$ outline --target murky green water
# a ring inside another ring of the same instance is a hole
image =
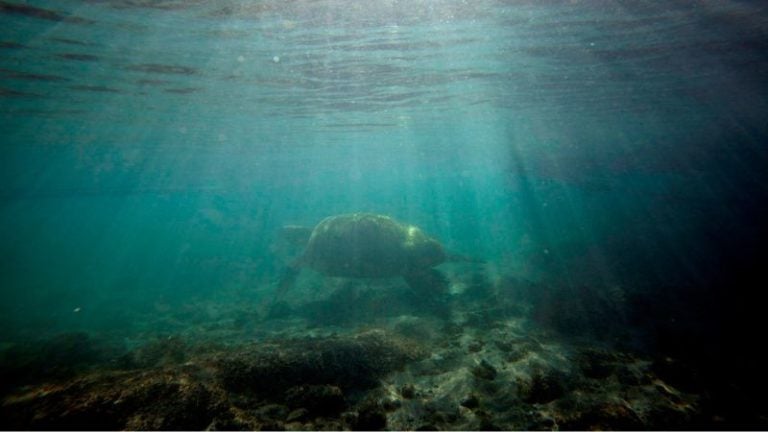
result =
[[[485,265],[446,267],[454,301],[470,273],[492,285],[497,300],[480,299],[486,307],[499,303],[498,296],[517,295],[552,312],[576,302],[584,309],[554,326],[590,338],[621,326],[639,331],[639,346],[674,346],[681,340],[719,338],[750,326],[730,319],[753,301],[765,229],[768,104],[768,12],[762,2],[480,1],[213,1],[198,0],[6,1],[0,2],[0,342],[62,332],[83,331],[121,339],[154,332],[191,331],[178,317],[161,320],[170,310],[199,324],[231,318],[231,308],[268,303],[290,257],[298,254],[277,235],[285,224],[314,225],[329,215],[357,212],[381,213],[418,226],[453,251],[484,260]],[[311,273],[288,301],[300,310],[305,301],[341,297],[338,287]],[[527,281],[552,294],[499,289],[507,280]],[[400,307],[385,298],[372,315],[396,316]],[[608,309],[619,318],[593,323],[591,317]],[[716,339],[713,350],[719,354],[735,348]],[[566,306],[551,307],[552,298],[562,298]]]

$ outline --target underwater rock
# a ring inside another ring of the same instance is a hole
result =
[[[700,391],[702,385],[697,371],[694,366],[681,360],[668,357],[662,357],[654,360],[651,367],[651,371],[655,373],[660,378],[666,382],[685,391]]]
[[[492,293],[492,284],[488,278],[487,274],[484,272],[473,272],[469,274],[469,278],[467,281],[467,289],[462,293],[462,297],[469,300],[487,301]]]
[[[127,368],[149,368],[157,366],[165,366],[182,363],[186,360],[189,349],[187,345],[181,338],[172,336],[160,337],[148,342],[126,354],[119,359],[121,366]]]
[[[415,388],[413,384],[404,384],[400,389],[400,393],[403,398],[407,399],[411,399],[415,397]]]
[[[223,394],[211,390],[184,373],[156,371],[151,373],[138,374],[122,372],[114,372],[90,374],[63,384],[37,388],[5,399],[0,413],[7,427],[18,429],[94,429],[109,430],[128,429],[135,430],[184,429],[189,430],[206,428],[223,408]]]
[[[181,335],[153,339],[123,356],[124,350],[110,350],[97,339],[76,334],[46,342],[54,351],[39,347],[25,352],[28,358],[45,352],[64,364],[78,365],[65,374],[54,374],[29,385],[10,385],[0,407],[0,429],[159,429],[259,430],[392,429],[486,430],[627,428],[646,429],[732,426],[742,421],[762,429],[766,423],[759,401],[739,387],[717,387],[703,379],[694,387],[697,370],[674,358],[651,359],[610,349],[608,344],[580,341],[566,345],[546,330],[538,330],[522,317],[502,321],[498,328],[476,328],[461,322],[462,305],[456,303],[458,319],[448,323],[434,317],[404,316],[377,323],[388,329],[362,332],[342,327],[322,328],[289,319],[239,333],[229,327],[196,326]],[[23,359],[17,345],[7,345],[0,353],[0,365],[13,357]],[[221,335],[233,338],[221,345]],[[684,391],[701,388],[696,395]]]
[[[625,335],[627,318],[626,294],[620,286],[604,286],[557,284],[541,284],[505,276],[496,284],[499,295],[509,295],[509,300],[529,305],[531,319],[542,327],[570,336],[589,336],[597,340],[612,341]]]
[[[576,362],[585,376],[589,378],[598,379],[606,378],[615,372],[617,368],[617,362],[618,360],[614,354],[608,351],[594,348],[591,348],[580,351],[576,357]]]
[[[552,401],[562,396],[566,390],[564,383],[564,377],[559,371],[539,369],[533,371],[529,382],[521,382],[521,393],[524,400],[528,403],[544,404]]]
[[[362,334],[276,342],[230,348],[217,347],[210,353],[185,353],[186,363],[142,362],[146,367],[122,371],[103,370],[35,387],[22,387],[5,397],[0,411],[1,427],[15,429],[204,429],[208,427],[220,429],[281,429],[285,427],[341,429],[341,413],[349,407],[344,392],[350,390],[359,392],[377,387],[382,376],[423,355],[419,347],[408,340],[379,331],[370,331]],[[373,404],[356,417],[355,424],[364,429],[384,428],[386,421],[380,406]]]
[[[491,329],[501,327],[505,318],[512,313],[506,306],[496,306],[489,308],[485,308],[478,310],[466,311],[460,314],[463,319],[463,325],[480,329]]]
[[[414,302],[412,289],[399,281],[379,280],[372,282],[362,283],[356,279],[349,279],[344,281],[324,299],[304,303],[297,310],[297,314],[307,319],[314,324],[327,326],[331,325],[348,326],[357,323],[370,323],[371,320],[397,316],[418,314],[421,312]]]
[[[398,409],[402,406],[402,401],[395,397],[389,396],[391,397],[385,397],[380,400],[379,404],[385,411],[390,412],[394,411]]]
[[[289,409],[287,406],[280,404],[268,404],[258,408],[254,411],[254,415],[260,420],[265,421],[280,421],[287,418],[289,413]]]
[[[288,317],[292,316],[294,312],[288,303],[284,301],[278,301],[270,306],[266,313],[266,319],[276,319]]]
[[[595,379],[575,380],[571,378],[562,381],[566,386],[567,393],[563,394],[550,404],[548,410],[561,430],[566,429],[593,430],[598,429],[677,429],[690,427],[696,413],[701,414],[697,396],[684,393],[666,384],[654,376],[650,369],[650,362],[646,359],[638,359],[627,353],[606,351],[602,348],[584,348],[577,357],[602,359],[605,363],[612,363],[612,373],[609,377]],[[700,424],[712,424],[710,419]],[[601,376],[605,372],[600,368]]]
[[[473,394],[468,395],[468,396],[461,400],[460,405],[469,409],[473,409],[478,407],[479,405],[479,400],[477,396]]]
[[[624,404],[608,402],[604,402],[595,405],[586,410],[577,413],[575,417],[558,422],[559,430],[640,430],[648,428],[637,414],[631,409]]]
[[[647,384],[649,380],[649,375],[642,370],[635,368],[625,367],[621,367],[616,370],[615,374],[619,383],[626,386],[634,386],[638,385]]]
[[[540,349],[540,345],[532,339],[526,338],[506,338],[504,339],[498,339],[494,340],[495,347],[501,352],[502,356],[506,362],[513,363],[524,359],[529,353],[534,352]]]
[[[489,413],[485,411],[479,411],[477,414],[480,421],[478,429],[485,431],[496,431],[505,430],[505,428],[497,424],[494,420],[493,416]]]
[[[453,334],[450,329],[446,329],[445,322],[442,320],[433,318],[429,319],[425,317],[410,315],[399,315],[392,327],[392,331],[399,335],[407,337],[418,341],[422,343],[428,343],[432,341],[446,338],[450,338]]]
[[[288,414],[286,420],[287,423],[299,422],[307,420],[310,418],[310,413],[308,409],[303,408],[295,409]]]
[[[386,414],[380,407],[369,405],[360,409],[357,416],[354,420],[354,423],[350,426],[354,430],[382,430],[386,428],[387,422]]]
[[[472,369],[472,374],[476,377],[480,379],[487,380],[494,380],[497,374],[497,370],[489,363],[484,359],[477,366]]]
[[[298,386],[288,389],[285,394],[285,401],[290,406],[306,410],[308,415],[315,417],[322,416],[328,417],[338,415],[346,406],[346,402],[343,393],[338,387],[330,385],[310,385],[308,386]],[[290,417],[287,421],[291,422]]]
[[[467,344],[467,348],[468,352],[472,353],[476,353],[482,350],[484,343],[481,341],[471,341],[471,342]]]
[[[122,347],[93,338],[86,332],[71,332],[56,335],[49,338],[22,343],[14,344],[0,351],[0,393],[4,393],[19,385],[26,384],[33,384],[53,379],[63,379],[86,371],[99,364],[107,363],[119,357],[123,351]]]
[[[652,375],[648,373],[648,361],[637,358],[630,354],[612,350],[602,347],[588,347],[579,350],[574,357],[574,364],[585,378],[600,381],[591,385],[599,385],[614,376],[620,385],[631,386],[648,384]]]
[[[288,341],[277,344],[256,347],[248,351],[242,351],[218,360],[218,377],[227,390],[273,397],[294,386],[303,385],[331,385],[343,390],[372,388],[379,385],[379,379],[388,372],[401,368],[408,362],[423,356],[420,348],[410,341],[379,331],[372,331],[352,337],[333,337]]]

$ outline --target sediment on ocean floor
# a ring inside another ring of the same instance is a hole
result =
[[[380,331],[369,331],[342,337],[325,337],[247,345],[179,359],[176,363],[160,362],[157,366],[106,370],[91,369],[62,380],[20,388],[5,397],[2,408],[3,427],[19,429],[203,429],[208,427],[230,429],[272,429],[285,422],[306,422],[320,418],[336,419],[330,428],[353,427],[356,423],[349,419],[341,423],[341,414],[362,395],[362,391],[378,386],[381,377],[424,354],[419,347],[411,341]]]
[[[750,406],[738,404],[738,385],[709,379],[696,365],[682,359],[633,351],[597,338],[574,338],[557,331],[564,321],[593,330],[607,317],[615,316],[608,301],[603,312],[580,318],[577,309],[550,326],[549,312],[566,310],[565,300],[543,295],[527,305],[507,293],[516,289],[515,281],[503,280],[495,284],[471,278],[445,302],[451,315],[406,306],[398,286],[351,287],[319,300],[313,299],[304,311],[300,303],[278,319],[243,324],[229,316],[246,312],[217,305],[225,319],[215,324],[191,318],[184,333],[152,335],[122,343],[82,331],[4,345],[0,351],[2,387],[1,425],[4,429],[210,429],[366,430],[621,429],[705,428],[768,424]],[[323,322],[332,308],[357,311],[343,322]],[[546,289],[540,285],[528,284],[526,290]],[[382,312],[381,305],[394,304],[393,308]],[[343,296],[360,289],[361,295]],[[547,302],[561,301],[555,308]]]
[[[247,344],[229,348],[189,349],[189,355],[177,356],[179,342],[169,342],[170,358],[155,341],[151,347],[120,357],[122,364],[84,369],[65,378],[53,378],[43,383],[18,387],[5,396],[1,410],[4,428],[23,429],[483,429],[642,429],[688,425],[700,416],[699,397],[676,389],[654,372],[654,362],[633,355],[595,347],[566,347],[541,335],[526,335],[515,320],[498,324],[487,332],[471,327],[443,329],[438,321],[412,317],[393,324],[394,331],[372,330],[341,335]],[[400,334],[421,326],[424,342],[419,343]]]

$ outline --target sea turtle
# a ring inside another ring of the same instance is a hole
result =
[[[302,268],[309,268],[327,276],[355,278],[380,278],[403,277],[411,288],[445,293],[446,279],[433,267],[447,261],[476,261],[463,256],[447,253],[439,241],[426,235],[422,230],[415,226],[401,223],[388,216],[369,213],[352,213],[327,217],[313,228],[291,226],[284,228],[284,234],[294,240],[306,239],[304,250],[288,267],[280,279],[275,299],[276,302],[292,287]]]

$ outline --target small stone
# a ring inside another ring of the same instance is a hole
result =
[[[550,402],[562,396],[566,390],[562,382],[563,377],[560,374],[553,371],[537,371],[532,375],[529,387],[527,389],[527,393],[524,397],[524,400],[529,403],[538,403],[542,404]]]
[[[354,411],[346,411],[340,414],[340,419],[347,429],[351,429],[357,423],[358,417],[358,412]]]
[[[639,385],[643,383],[644,378],[642,373],[632,370],[628,368],[622,368],[617,370],[616,375],[620,383],[627,385]]]
[[[343,393],[339,387],[330,385],[310,385],[306,386],[297,386],[286,390],[285,399],[289,406],[297,408],[304,408],[308,410],[313,417],[322,416],[331,416],[343,411],[346,405]]]
[[[261,423],[260,426],[260,430],[271,430],[278,431],[285,430],[285,426],[280,422],[278,421],[266,421],[268,422]]]
[[[460,405],[465,407],[469,409],[473,409],[478,407],[479,405],[479,401],[476,395],[472,394],[471,394],[466,397],[460,402]]]
[[[468,351],[471,353],[476,353],[482,350],[482,349],[484,345],[481,341],[471,341],[467,346]]]
[[[266,420],[270,419],[275,420],[283,420],[288,413],[288,409],[286,406],[277,404],[268,404],[258,408],[254,412],[259,419]]]
[[[606,378],[612,374],[616,368],[616,360],[611,353],[602,350],[594,349],[584,349],[577,358],[577,360],[580,364],[582,371],[586,377],[596,379],[602,379]]]
[[[400,393],[403,398],[407,399],[411,399],[416,396],[415,395],[415,387],[411,384],[404,384],[400,389]]]
[[[489,363],[483,359],[478,366],[472,369],[473,375],[478,378],[488,380],[494,380],[497,374],[497,370]]]
[[[386,427],[387,419],[385,414],[380,410],[368,407],[368,409],[364,409],[360,411],[353,427],[354,430],[381,430]]]
[[[695,392],[701,390],[701,381],[696,369],[689,364],[679,360],[667,357],[663,357],[655,360],[651,366],[651,371],[665,382],[684,391]]]
[[[488,431],[497,431],[504,430],[504,428],[502,428],[497,425],[489,418],[482,418],[480,421],[479,429],[481,430]]]
[[[553,430],[557,426],[557,422],[553,418],[538,412],[537,418],[532,421],[526,429],[531,430]]]
[[[305,425],[303,423],[299,422],[290,422],[292,423],[288,423],[284,424],[283,430],[292,431],[304,430]],[[262,425],[261,430],[270,430],[269,428],[264,425]]]
[[[289,413],[286,419],[286,423],[289,423],[307,420],[309,412],[306,408],[299,408],[294,410]]]
[[[387,397],[380,401],[380,405],[384,410],[389,412],[394,411],[400,408],[402,404],[400,400],[396,398],[391,397]]]

